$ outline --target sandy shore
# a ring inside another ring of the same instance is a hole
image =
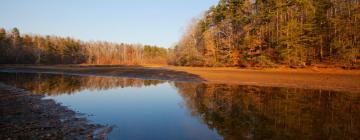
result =
[[[286,68],[268,69],[249,69],[227,68],[208,68],[186,67],[162,66],[93,66],[71,65],[61,65],[59,66],[1,66],[0,71],[21,71],[40,72],[63,73],[88,75],[115,76],[148,79],[194,82],[219,83],[224,84],[237,84],[263,86],[286,87],[296,88],[317,89],[356,92],[360,92],[360,70],[346,70],[331,68],[323,68],[325,69],[317,68],[295,69]]]

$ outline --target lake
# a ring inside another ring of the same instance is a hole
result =
[[[309,140],[328,139],[356,139],[360,137],[360,93],[355,93],[305,89],[235,85],[164,81],[158,80],[148,80],[114,77],[87,76],[37,73],[0,73],[0,81],[9,85],[25,89],[37,94],[44,95],[44,99],[51,99],[79,113],[79,116],[85,117],[92,123],[106,125],[113,128],[107,139],[156,139],[160,140],[177,139],[181,140],[188,139],[211,140],[226,139],[230,140],[247,139],[305,139]]]

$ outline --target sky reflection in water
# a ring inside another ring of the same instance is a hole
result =
[[[84,90],[72,95],[47,96],[49,98],[54,99],[64,105],[70,105],[70,108],[79,112],[88,114],[91,121],[102,124],[115,125],[115,129],[111,132],[109,137],[113,139],[185,139],[219,139],[220,137],[214,132],[208,129],[206,125],[201,123],[199,119],[190,116],[188,111],[183,106],[182,98],[177,93],[175,89],[168,83],[164,83],[156,86],[142,87],[143,88],[134,87],[118,88],[96,91]]]

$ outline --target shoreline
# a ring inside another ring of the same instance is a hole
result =
[[[262,86],[279,87],[300,88],[307,89],[314,89],[331,90],[338,91],[355,92],[360,93],[360,70],[347,70],[326,68],[324,69],[312,69],[308,68],[302,69],[280,68],[270,69],[249,69],[227,68],[209,68],[211,69],[204,68],[182,67],[173,67],[172,69],[188,72],[202,77],[209,83],[233,84],[248,85]]]
[[[0,107],[2,111],[1,119],[0,139],[105,139],[107,134],[111,131],[111,127],[91,123],[84,116],[78,116],[78,114],[70,109],[57,103],[53,100],[49,99],[43,99],[44,96],[40,95],[36,95],[26,90],[5,84],[0,81],[0,93],[1,99]]]
[[[217,84],[229,84],[248,85],[261,86],[280,87],[329,90],[352,92],[360,92],[360,70],[347,70],[327,68],[297,69],[284,68],[268,69],[249,69],[227,68],[214,68],[192,67],[160,66],[94,66],[72,65],[59,65],[57,66],[0,66],[0,71],[39,72],[65,74],[74,74],[88,76],[112,76],[128,78],[136,78],[154,80],[165,80],[179,82],[197,82]]]

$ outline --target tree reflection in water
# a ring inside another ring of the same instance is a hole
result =
[[[230,85],[208,84],[198,84],[176,83],[175,86],[184,99],[187,106],[193,115],[199,117],[212,129],[216,129],[220,135],[229,140],[236,139],[333,139],[356,139],[360,137],[360,97],[358,93],[344,93],[328,91],[263,87]]]
[[[0,81],[4,82],[8,84],[23,88],[31,91],[37,94],[51,95],[72,94],[85,90],[105,90],[114,88],[137,87],[150,86],[160,84],[166,81],[154,80],[147,80],[124,78],[105,77],[89,76],[63,75],[55,74],[43,74],[37,73],[39,74],[29,73],[0,73]]]
[[[210,129],[214,129],[226,139],[232,140],[245,139],[353,139],[360,138],[360,93],[350,93],[329,91],[265,87],[232,85],[214,84],[186,83],[172,83],[184,100],[187,108],[192,116],[200,118]],[[113,88],[136,87],[150,86],[164,83],[165,81],[120,78],[102,77],[91,77],[42,74],[20,74],[0,73],[0,81],[30,90],[35,93],[48,95],[71,94],[84,90],[104,90]]]

